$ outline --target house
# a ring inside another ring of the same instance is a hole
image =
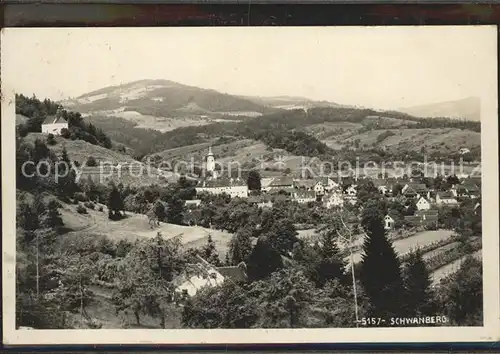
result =
[[[438,220],[438,211],[436,210],[419,210],[421,211],[417,211],[415,215],[407,216],[404,217],[406,223],[407,223],[413,226],[437,226]]]
[[[68,123],[62,116],[58,115],[54,116],[47,116],[43,122],[42,125],[42,133],[46,133],[56,135],[61,135],[62,128],[63,129],[68,129]]]
[[[338,207],[343,207],[344,201],[341,193],[337,192],[333,192],[325,196],[324,201],[325,207],[331,209],[329,208]]]
[[[424,197],[420,197],[417,202],[416,205],[418,210],[429,210],[431,206],[430,202],[425,198]]]
[[[292,177],[288,176],[283,176],[275,178],[274,178],[267,188],[269,193],[277,193],[281,191],[282,191],[287,194],[289,194],[293,193],[294,189],[294,181]]]
[[[463,155],[469,153],[470,153],[470,149],[466,148],[461,148],[459,151],[460,154]]]
[[[197,200],[186,200],[185,202],[185,206],[189,208],[194,207],[196,207],[200,205],[201,204],[201,200],[199,199],[195,199]]]
[[[421,183],[410,182],[410,183],[405,184],[401,192],[404,197],[408,198],[417,199],[423,196],[427,196],[428,198],[428,192],[429,192],[425,184]]]
[[[197,193],[207,192],[214,195],[223,194],[228,194],[232,198],[238,197],[243,198],[247,198],[249,191],[246,182],[240,179],[226,178],[219,179],[211,179],[200,181],[199,185],[195,187]]]
[[[385,194],[389,192],[387,185],[387,181],[383,179],[375,179],[371,182],[373,182],[374,186],[378,189],[380,193],[385,195]]]
[[[173,281],[176,286],[175,290],[177,293],[186,295],[191,297],[204,287],[211,286],[211,287],[219,285],[224,282],[225,278],[217,269],[201,257],[197,256],[199,262],[195,264],[187,264],[184,273]]]
[[[270,185],[274,180],[275,178],[273,177],[271,178],[262,178],[261,181],[261,191],[266,193],[270,191],[271,188]]]
[[[441,205],[457,205],[458,203],[457,199],[454,197],[453,193],[449,192],[438,192],[436,195],[436,204]]]
[[[438,220],[438,211],[436,210],[422,210],[416,212],[416,216],[420,218],[420,222],[422,226],[428,226],[433,225],[437,226]]]
[[[296,189],[300,189],[310,191],[314,190],[315,184],[316,186],[317,181],[313,179],[297,179],[295,180],[294,181],[294,186]]]
[[[316,193],[313,191],[299,191],[301,190],[294,192],[293,196],[293,200],[299,203],[303,204],[316,201],[317,200]]]
[[[236,266],[232,266],[218,267],[216,269],[224,278],[225,279],[230,280],[234,282],[244,282],[247,280],[246,263],[242,262]]]
[[[314,191],[316,195],[317,196],[321,196],[325,194],[325,188],[322,181],[317,181],[315,185],[314,186]]]
[[[273,197],[269,195],[263,194],[265,195],[255,196],[250,196],[247,201],[251,204],[257,205],[257,207],[261,209],[266,208],[272,208],[273,206]]]
[[[320,177],[316,179],[318,183],[321,183],[323,187],[326,192],[330,192],[334,190],[339,190],[340,188],[340,184],[336,182],[333,178],[329,177]]]
[[[473,199],[478,198],[481,196],[481,192],[480,183],[479,185],[473,181],[472,181],[468,179],[463,181],[464,182],[460,185],[456,186],[457,197],[467,197]]]
[[[357,195],[357,186],[355,185],[350,185],[350,186],[346,188],[345,193],[348,197],[356,197]]]
[[[394,228],[395,222],[394,218],[387,214],[384,218],[384,228],[387,230],[392,230]]]

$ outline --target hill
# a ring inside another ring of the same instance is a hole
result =
[[[306,109],[314,107],[347,107],[333,102],[312,100],[304,97],[288,96],[261,97],[261,96],[240,96],[243,98],[251,101],[263,106],[276,108],[279,109]]]
[[[148,186],[152,184],[162,184],[174,182],[179,178],[179,175],[167,172],[161,172],[154,168],[148,168],[145,164],[135,160],[129,155],[86,142],[82,140],[71,140],[56,136],[54,145],[47,144],[47,148],[56,156],[61,157],[63,149],[66,149],[69,159],[79,165],[78,170],[79,180],[83,181],[89,178],[95,180],[100,178],[101,172],[105,181],[113,181],[117,184],[132,186]],[[37,139],[44,142],[47,141],[48,134],[42,133],[30,133],[25,137],[21,139],[20,144],[30,144],[32,147]],[[111,174],[109,169],[111,165],[118,165],[123,166],[120,173],[116,172]],[[97,166],[93,167],[87,165],[90,156],[96,161]]]
[[[141,80],[116,86],[111,86],[87,93],[76,98],[61,102],[64,106],[80,112],[86,115],[99,115],[120,117],[136,123],[140,127],[154,128],[162,131],[166,131],[185,126],[194,126],[207,124],[219,120],[238,120],[242,117],[257,116],[275,111],[273,109],[256,103],[247,99],[207,89],[190,86],[167,80]]]
[[[448,101],[404,108],[398,109],[402,112],[421,117],[441,117],[460,118],[475,121],[480,121],[480,99],[477,97],[470,97],[459,100]]]

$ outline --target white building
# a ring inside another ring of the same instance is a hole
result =
[[[451,192],[438,192],[436,196],[436,204],[441,205],[457,205],[458,203],[457,199],[455,198]]]
[[[325,194],[325,188],[322,182],[320,181],[318,181],[314,186],[314,191],[317,196],[321,196]]]
[[[228,194],[232,198],[238,197],[243,198],[247,198],[249,193],[248,187],[245,181],[238,179],[229,179],[225,178],[223,179],[214,179],[202,181],[199,186],[195,187],[197,193],[205,192],[216,195],[221,194]]]
[[[62,128],[63,129],[68,129],[68,123],[63,117],[59,116],[47,116],[45,120],[43,121],[42,126],[42,133],[44,133],[56,135],[61,135]]]
[[[416,205],[418,210],[429,210],[431,206],[429,201],[423,197],[422,197],[417,201]]]
[[[334,192],[326,196],[325,203],[326,208],[341,207],[343,207],[344,201],[341,193],[338,193]]]
[[[298,191],[293,194],[293,200],[299,203],[303,204],[316,201],[316,196],[315,192],[311,191]]]
[[[395,221],[391,216],[387,214],[384,218],[384,228],[387,230],[392,230],[394,227]]]

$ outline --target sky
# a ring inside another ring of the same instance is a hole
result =
[[[288,95],[381,109],[394,109],[487,94],[485,83],[496,78],[496,29],[490,26],[399,27],[234,27],[178,28],[9,28],[2,31],[1,53],[3,83],[19,93],[57,100],[78,96],[97,89],[143,79],[166,79],[185,84],[232,94],[264,96],[277,96]]]

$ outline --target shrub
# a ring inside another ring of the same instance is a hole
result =
[[[53,145],[57,144],[57,140],[56,142],[54,135],[53,134],[49,134],[47,138],[47,144],[49,145]]]
[[[61,130],[61,136],[66,139],[69,139],[70,137],[70,133],[68,129],[64,128],[62,129]]]
[[[94,203],[89,201],[90,202],[85,202],[84,205],[86,208],[94,210],[95,209],[95,205]]]
[[[74,196],[75,200],[79,201],[80,202],[84,202],[88,201],[88,200],[87,196],[84,193],[80,192],[76,192]]]
[[[93,156],[89,156],[86,163],[86,166],[91,167],[93,167],[97,166],[97,162]]]
[[[88,212],[87,210],[83,205],[79,204],[76,209],[76,211],[80,214],[87,214]]]
[[[103,210],[103,206],[99,206],[98,209],[98,211],[103,212],[104,208]]]

